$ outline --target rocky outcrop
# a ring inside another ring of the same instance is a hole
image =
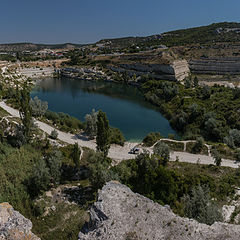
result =
[[[231,57],[233,58],[214,58],[208,59],[210,58],[202,59],[194,59],[189,61],[189,65],[191,72],[199,74],[206,74],[221,75],[228,74],[235,75],[239,75],[240,73],[240,58],[236,57],[235,58]]]
[[[6,203],[1,203],[0,206],[0,240],[41,240],[31,232],[32,226],[32,225],[31,221],[27,219],[18,212],[14,210],[10,204]]]
[[[31,78],[37,78],[48,77],[52,77],[54,72],[54,68],[52,67],[43,67],[41,68],[22,68],[18,69],[17,73],[28,78],[28,77]]]
[[[187,61],[185,60],[176,60],[172,62],[174,63],[168,64],[142,64],[138,63],[130,64],[119,64],[119,66],[112,66],[108,67],[113,71],[120,72],[126,72],[131,76],[135,74],[136,76],[147,75],[156,79],[170,80],[177,81],[181,81],[188,76],[190,72]]]
[[[180,217],[174,214],[171,210],[169,206],[162,206],[157,203],[155,203],[151,200],[133,192],[127,187],[121,184],[114,182],[108,182],[98,194],[98,199],[90,210],[90,214],[91,220],[82,230],[79,234],[79,240],[124,240],[128,239],[137,240],[143,240],[147,239],[156,240],[205,240],[209,239],[214,240],[234,240],[240,239],[240,226],[217,222],[210,226],[205,224],[201,224],[194,220]]]

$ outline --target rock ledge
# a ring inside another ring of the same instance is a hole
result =
[[[31,232],[32,226],[32,225],[31,221],[27,219],[23,216],[17,211],[15,211],[9,203],[1,203],[0,206],[0,240],[41,240]]]
[[[98,201],[94,203],[94,204],[90,211],[91,221],[87,223],[79,234],[79,240],[124,240],[128,239],[135,240],[145,239],[154,240],[176,240],[174,239],[183,240],[205,240],[209,239],[214,240],[234,240],[240,239],[240,226],[222,223],[214,223],[211,227],[205,224],[201,224],[194,220],[180,217],[174,214],[171,210],[169,206],[162,206],[157,203],[155,203],[151,200],[133,192],[127,186],[114,182],[108,182],[98,194]]]

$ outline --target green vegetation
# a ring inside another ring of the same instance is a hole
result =
[[[153,146],[154,142],[155,143],[162,138],[161,134],[160,133],[156,133],[152,132],[153,133],[150,133],[144,138],[142,142],[143,142],[144,146],[149,147]]]
[[[32,110],[30,104],[30,92],[28,87],[27,84],[24,84],[23,88],[21,91],[20,104],[20,108],[19,113],[22,121],[23,129],[23,135],[26,141],[29,142],[31,137],[31,133],[32,117]]]
[[[192,189],[190,194],[186,194],[182,199],[182,200],[184,207],[184,212],[187,217],[190,218],[196,219],[197,221],[201,223],[205,223],[211,226],[214,222],[218,222],[223,220],[220,208],[212,201],[209,192],[210,192],[208,186],[204,185],[202,186],[198,185]]]
[[[169,88],[169,84],[164,81],[149,80],[141,86],[145,95],[145,99],[158,106],[160,111],[164,113],[166,117],[170,120],[171,125],[181,134],[183,139],[195,139],[201,135],[206,140],[216,142],[223,142],[224,138],[230,134],[230,140],[232,139],[232,135],[236,135],[233,139],[237,139],[237,132],[235,129],[240,129],[240,115],[236,113],[240,105],[240,98],[235,98],[233,89],[223,87],[223,86],[204,87],[190,88],[186,88],[180,84],[176,83],[170,83],[176,87]],[[171,99],[165,96],[166,93],[169,97],[169,91],[165,91],[166,88],[172,90]],[[174,95],[176,91],[171,89],[178,89],[178,94]]]
[[[97,118],[97,137],[96,135],[97,150],[102,153],[103,153],[104,157],[107,157],[110,146],[110,129],[108,120],[106,114],[100,110],[98,113]]]
[[[73,146],[73,150],[71,155],[74,163],[77,168],[81,167],[80,166],[80,157],[81,151],[77,143],[76,142]]]
[[[62,131],[71,132],[75,132],[75,131],[83,129],[83,123],[79,120],[76,118],[64,113],[60,113],[52,112],[48,110],[47,112],[46,110],[45,116],[47,119],[51,121],[51,122],[54,126],[57,125],[58,129]]]
[[[205,184],[209,189],[209,198],[206,194],[206,201],[202,206],[206,211],[207,216],[200,215],[193,215],[199,221],[199,216],[206,217],[202,221],[211,225],[212,218],[208,217],[215,212],[217,214],[212,217],[219,216],[214,208],[212,213],[207,207],[210,199],[215,198],[214,202],[210,201],[214,206],[220,203],[227,201],[228,197],[233,197],[235,190],[235,186],[239,186],[239,177],[238,170],[227,168],[221,168],[211,165],[198,165],[186,163],[173,162],[169,163],[165,167],[158,161],[158,157],[154,155],[150,157],[148,153],[145,153],[138,155],[136,159],[125,161],[114,167],[111,171],[115,171],[122,183],[126,184],[134,191],[144,195],[162,204],[168,204],[173,208],[175,212],[183,216],[189,216],[187,211],[185,211],[187,204],[194,204],[193,191],[197,191],[200,185],[204,188]],[[188,203],[183,200],[183,196],[188,196]]]
[[[45,101],[41,101],[36,95],[33,100],[32,98],[30,101],[30,105],[32,110],[32,115],[36,117],[40,117],[44,116],[48,108],[48,103]]]

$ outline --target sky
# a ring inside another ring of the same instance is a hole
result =
[[[30,42],[37,43],[64,43],[68,42],[75,43],[93,43],[102,39],[132,36],[145,36],[162,33],[167,31],[198,26],[207,25],[213,23],[226,21],[231,22],[240,22],[240,0],[0,0],[0,43]]]

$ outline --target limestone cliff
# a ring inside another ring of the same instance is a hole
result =
[[[10,204],[6,203],[1,203],[0,206],[0,240],[41,240],[31,232],[32,226],[32,225],[31,221],[27,219],[18,212],[14,210]]]
[[[141,63],[125,64],[120,64],[117,66],[110,66],[109,68],[114,71],[119,72],[126,72],[130,75],[134,75],[135,74],[138,76],[144,75],[148,75],[156,79],[170,80],[181,81],[188,76],[190,72],[187,61],[185,60],[176,60],[171,63],[167,64],[159,64],[155,63],[145,64]]]
[[[121,184],[114,182],[108,182],[98,194],[98,200],[93,206],[90,211],[91,220],[82,230],[79,234],[79,240],[124,240],[128,239],[137,240],[143,240],[147,239],[152,240],[192,240],[205,240],[209,239],[214,240],[234,240],[240,239],[240,226],[221,223],[214,223],[211,227],[205,224],[201,224],[194,220],[180,217],[174,214],[168,206],[162,206],[138,194],[134,193],[127,187]]]
[[[191,72],[201,74],[205,74],[222,75],[226,74],[235,75],[239,75],[240,73],[240,58],[238,57],[232,57],[230,58],[214,58],[198,59],[194,59],[190,61],[189,60],[189,65]]]

